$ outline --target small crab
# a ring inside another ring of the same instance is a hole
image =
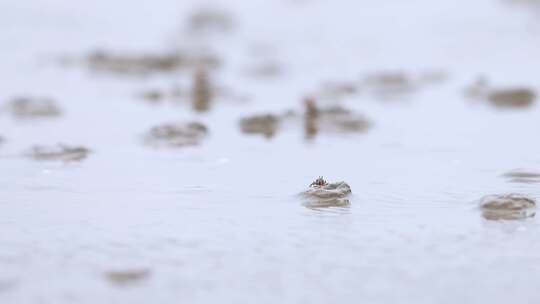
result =
[[[315,181],[310,184],[310,187],[322,187],[328,185],[328,184],[321,175],[320,177],[315,180]]]

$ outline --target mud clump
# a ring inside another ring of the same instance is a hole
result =
[[[281,64],[276,61],[266,61],[255,64],[246,69],[246,74],[252,77],[257,78],[262,78],[266,79],[278,77],[284,73],[284,71]]]
[[[87,158],[91,151],[87,148],[80,146],[70,146],[62,144],[60,144],[53,146],[35,146],[26,154],[34,160],[43,161],[53,161],[74,162],[81,161]]]
[[[498,210],[521,210],[535,207],[536,204],[534,200],[523,195],[517,194],[507,194],[505,195],[493,195],[485,197],[481,199],[480,205],[483,209]]]
[[[372,124],[364,116],[339,106],[332,106],[324,108],[319,108],[315,103],[314,99],[308,97],[304,102],[304,113],[299,115],[294,111],[290,110],[282,114],[265,114],[246,117],[240,120],[240,126],[243,133],[248,134],[261,134],[268,138],[273,137],[283,126],[294,127],[302,127],[306,138],[310,139],[321,133],[339,133],[343,134],[348,133],[362,133],[368,130]]]
[[[474,83],[465,88],[464,93],[468,98],[484,100],[495,107],[503,109],[522,108],[526,108],[533,105],[537,97],[535,91],[529,88],[520,87],[508,88],[492,88],[484,77],[479,77]]]
[[[9,112],[14,116],[18,118],[24,119],[35,118],[50,118],[57,117],[61,115],[61,111],[59,107],[52,99],[46,98],[18,97],[8,102],[6,107]]]
[[[123,74],[147,74],[153,72],[171,72],[183,67],[185,63],[184,58],[178,54],[126,54],[122,55],[100,50],[92,53],[88,56],[87,61],[90,68],[99,71],[106,71]]]
[[[442,83],[448,79],[448,75],[442,71],[433,70],[414,74],[400,71],[385,71],[373,73],[366,75],[360,85],[361,89],[376,97],[386,99],[412,94],[429,85]]]
[[[360,85],[353,82],[337,82],[326,82],[322,84],[316,95],[319,99],[328,100],[338,100],[342,98],[356,94],[360,92]]]
[[[340,106],[333,106],[326,108],[318,108],[313,98],[306,98],[304,101],[305,112],[304,113],[304,131],[307,138],[312,138],[320,132],[349,133],[360,133],[366,131],[370,128],[371,123],[363,116],[355,113]]]
[[[85,60],[87,66],[92,70],[100,72],[106,72],[124,75],[129,75],[144,76],[159,73],[172,73],[184,69],[196,67],[215,68],[219,66],[220,62],[219,58],[208,52],[199,50],[193,51],[186,51],[176,50],[168,52],[154,53],[123,53],[98,50],[88,55]]]
[[[124,287],[134,285],[146,280],[150,277],[151,272],[145,268],[140,270],[133,270],[113,271],[109,271],[104,274],[106,279],[111,283],[118,286]]]
[[[481,199],[479,204],[485,218],[489,220],[503,220],[522,219],[535,216],[535,212],[533,210],[536,206],[535,200],[526,196],[519,194],[507,194],[503,195],[492,195],[484,197]]]
[[[307,190],[302,193],[305,200],[304,205],[309,208],[343,207],[350,205],[350,201],[346,198],[351,194],[351,189],[349,185],[343,181],[331,183],[326,182],[322,177],[320,177],[310,184]]]
[[[370,73],[359,80],[353,81],[329,82],[323,83],[319,89],[312,95],[323,100],[336,100],[361,94],[370,95],[378,99],[392,99],[412,94],[430,85],[441,83],[448,79],[448,75],[443,71],[435,70],[415,73],[408,73],[401,71],[382,71]]]
[[[494,90],[489,93],[487,97],[490,102],[494,105],[498,107],[527,107],[533,104],[536,98],[535,92],[529,89],[523,88],[514,88],[510,89],[502,89]]]
[[[368,88],[374,93],[378,95],[391,95],[405,93],[409,92],[415,89],[415,85],[412,79],[404,73],[400,72],[394,73],[382,73],[372,74],[367,76],[364,81],[364,86]]]
[[[230,31],[235,27],[235,23],[231,15],[225,11],[211,8],[202,8],[195,12],[189,17],[188,30],[193,33],[198,34],[208,33],[215,32],[226,32]]]
[[[193,73],[193,75],[190,87],[183,87],[177,84],[167,88],[150,88],[137,94],[137,97],[151,104],[161,104],[165,102],[175,104],[189,103],[193,111],[198,112],[206,112],[212,109],[215,100],[219,99],[220,102],[224,102],[243,103],[249,100],[248,96],[239,94],[226,87],[214,85],[211,75],[207,68],[197,68]]]
[[[430,70],[422,72],[418,77],[418,81],[425,84],[431,84],[442,83],[446,81],[450,78],[448,72],[442,70],[438,70],[436,69],[434,70]]]
[[[434,71],[425,71],[420,73],[414,74],[397,71],[379,72],[370,74],[365,77],[361,84],[361,88],[365,91],[379,98],[387,99],[412,94],[429,85],[442,83],[448,79],[448,75],[442,71],[432,70]]]
[[[261,134],[268,138],[270,138],[274,136],[279,126],[281,121],[281,117],[277,115],[271,114],[260,114],[262,115],[257,115],[243,118],[240,120],[240,124],[242,132],[248,134]]]
[[[144,140],[148,145],[158,147],[182,147],[195,146],[199,145],[208,134],[208,128],[199,122],[191,122],[189,123],[168,123],[151,128],[148,133],[144,136]]]
[[[521,170],[513,170],[511,171],[506,173],[502,176],[508,180],[508,182],[515,183],[523,183],[525,184],[540,183],[540,173],[532,172]]]
[[[161,101],[165,98],[165,94],[162,90],[156,89],[150,89],[145,91],[140,94],[140,97],[149,102],[153,103],[157,103]]]
[[[215,100],[219,99],[220,102],[239,103],[244,103],[250,100],[249,96],[237,93],[225,87],[214,87],[211,82],[208,76],[198,76],[195,72],[191,88],[185,88],[177,85],[169,88],[150,88],[140,92],[135,96],[150,104],[154,105],[168,103],[177,105],[185,103],[189,103],[192,109],[197,112],[206,112],[212,109]]]

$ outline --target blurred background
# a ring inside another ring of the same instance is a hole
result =
[[[338,303],[475,303],[538,302],[540,231],[533,208],[494,215],[479,207],[485,196],[516,192],[533,200],[539,195],[540,171],[540,112],[536,104],[540,82],[540,1],[528,0],[427,1],[315,0],[128,1],[0,0],[0,265],[0,303],[138,303],[182,301],[190,303]],[[330,202],[306,199],[311,183],[321,175],[329,182],[346,181],[353,193]]]

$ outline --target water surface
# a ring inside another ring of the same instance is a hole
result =
[[[482,75],[494,86],[540,89],[540,66],[536,6],[519,6],[507,1],[369,1],[212,1],[234,19],[227,31],[192,34],[188,16],[200,6],[200,2],[166,0],[135,4],[129,1],[78,3],[62,0],[0,2],[0,99],[7,102],[14,96],[52,97],[62,110],[61,117],[22,120],[3,111],[0,116],[0,212],[0,302],[5,303],[147,303],[151,302],[226,303],[401,303],[532,303],[540,301],[537,284],[540,279],[540,227],[536,218],[513,221],[491,221],[483,218],[476,201],[485,195],[518,191],[534,198],[540,195],[537,183],[514,183],[503,174],[518,169],[528,172],[540,171],[539,110],[537,104],[516,108],[498,108],[484,100],[470,100],[462,91]],[[237,123],[246,115],[302,109],[302,99],[327,82],[359,83],[371,73],[398,71],[414,76],[435,69],[449,75],[445,81],[383,98],[366,90],[340,96],[336,102],[369,118],[373,125],[366,133],[320,133],[307,141],[301,127],[284,128],[273,138],[243,135]],[[250,102],[235,104],[216,98],[206,112],[193,112],[188,102],[147,105],[136,96],[149,87],[191,86],[192,69],[144,76],[91,71],[82,64],[61,65],[62,56],[82,58],[96,49],[158,53],[177,49],[205,48],[216,52],[224,64],[212,73],[212,82],[250,96]],[[144,134],[155,125],[196,120],[206,124],[209,134],[198,146],[179,148],[154,148],[144,144]],[[353,188],[350,207],[307,209],[298,196],[320,174],[330,181],[345,181]],[[61,144],[87,147],[93,152],[81,162],[38,162],[23,156],[31,146]],[[245,71],[256,61],[281,63],[281,73],[268,77],[254,77]]]

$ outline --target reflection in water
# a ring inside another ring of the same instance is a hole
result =
[[[306,208],[313,209],[317,209],[335,207],[346,207],[350,206],[350,201],[347,199],[333,198],[328,199],[308,200],[306,200],[303,204]]]
[[[104,274],[106,279],[113,284],[117,285],[122,287],[129,286],[140,283],[145,280],[149,279],[151,272],[147,269],[134,269],[132,270],[109,271]]]
[[[210,109],[210,104],[212,100],[212,88],[209,81],[207,72],[201,68],[196,70],[193,79],[191,96],[192,102],[192,107],[194,111],[201,112],[205,112]]]
[[[319,111],[316,106],[314,100],[308,97],[304,102],[305,109],[304,118],[304,131],[306,139],[312,139],[317,135],[318,131],[318,123],[317,119],[319,115]]]
[[[304,123],[304,130],[305,138],[309,140],[315,138],[318,132],[318,128],[317,117],[315,116],[305,116]]]
[[[144,140],[146,144],[156,147],[183,147],[199,145],[208,133],[207,127],[201,123],[197,122],[191,122],[187,123],[168,123],[153,127],[148,132],[144,137]]]
[[[536,212],[529,210],[482,210],[482,216],[487,220],[517,220],[535,217]]]
[[[325,217],[330,215],[331,216],[339,216],[343,215],[350,214],[351,210],[351,205],[349,204],[341,206],[317,206],[311,205],[308,203],[303,203],[303,206],[308,210],[309,214],[309,216],[321,216]]]

